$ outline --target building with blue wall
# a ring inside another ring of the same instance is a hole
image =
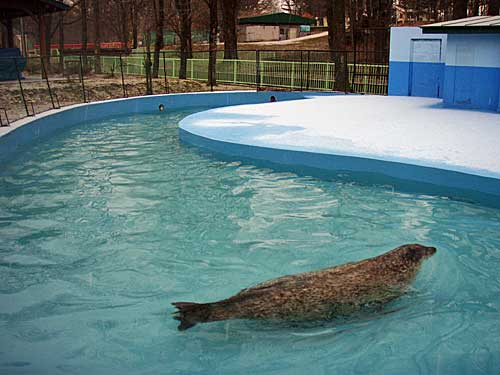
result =
[[[445,106],[500,111],[500,16],[480,16],[423,26],[419,28],[392,28],[389,79],[389,95],[421,96],[442,98]]]
[[[447,36],[438,34],[428,37],[423,35],[421,28],[417,27],[393,27],[391,30],[391,41],[389,69],[389,86],[388,91],[389,95],[406,96],[433,97],[442,98],[445,61],[445,54],[447,42]]]

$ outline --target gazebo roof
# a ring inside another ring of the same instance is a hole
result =
[[[70,7],[61,1],[53,0],[0,0],[0,19],[10,19],[28,16],[31,16],[62,11],[67,11]]]

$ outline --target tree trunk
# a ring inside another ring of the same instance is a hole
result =
[[[40,12],[38,15],[39,36],[40,54],[44,66],[47,66],[46,44],[46,31],[45,18]],[[46,78],[45,70],[43,69],[41,70],[42,76],[42,78]]]
[[[180,18],[180,60],[179,75],[179,79],[187,79],[187,60],[190,56],[191,52],[191,0],[175,0],[176,8]]]
[[[60,74],[64,75],[64,12],[60,12],[59,17],[59,70]]]
[[[345,60],[345,54],[341,53],[345,48],[345,5],[344,0],[327,0],[327,10],[326,8],[328,25],[328,40],[331,58],[334,63],[335,68],[334,71],[335,78],[334,85],[334,89],[340,91],[347,91],[348,87],[346,67],[347,69],[347,63]]]
[[[153,78],[158,78],[160,51],[163,47],[163,39],[164,17],[164,0],[158,0],[158,5],[156,21],[156,36],[154,49],[153,70]],[[156,9],[156,0],[154,0],[155,7]]]
[[[208,79],[208,85],[212,87],[212,86],[216,85],[216,66],[217,44],[217,39],[218,17],[217,0],[208,0],[209,9],[210,13],[210,22],[209,45],[209,56]]]
[[[151,58],[151,47],[150,49],[151,41],[151,30],[147,30],[145,40],[146,38],[146,57],[145,61],[146,85],[146,95],[151,95],[153,94],[151,65],[152,67]]]
[[[133,0],[131,7],[131,13],[130,18],[131,16],[132,30],[133,45],[132,48],[134,49],[138,48],[138,23],[136,11],[137,4]]]
[[[457,19],[466,18],[467,16],[467,8],[468,4],[467,0],[454,0],[453,5],[453,19]]]
[[[375,40],[375,46],[374,48],[376,53],[381,55],[388,52],[389,47],[389,43],[387,31],[390,25],[391,21],[391,12],[392,2],[387,0],[381,0],[375,3],[375,7],[373,10],[373,15],[372,22],[370,26],[374,26]],[[376,55],[377,56],[373,56],[372,61],[376,63],[381,62],[380,57]]]
[[[471,15],[474,16],[478,16],[479,14],[479,0],[472,0],[471,3]]]
[[[51,51],[51,43],[52,37],[51,39],[52,33],[51,34],[52,18],[52,14],[47,14],[43,16],[45,19],[45,29],[46,27],[45,36],[46,41],[45,44],[45,49],[43,53],[46,57],[46,61],[45,68],[48,74],[51,70],[50,64],[52,62],[50,61]]]
[[[93,0],[93,5],[94,27],[94,57],[95,63],[94,70],[96,74],[101,74],[101,62],[100,57],[101,53],[100,44],[100,15],[99,0]]]
[[[239,6],[239,0],[221,0],[222,10],[222,30],[224,41],[224,59],[238,59],[237,48],[237,22]]]
[[[487,15],[490,16],[500,15],[500,1],[498,0],[488,0],[488,4]]]
[[[3,34],[5,38],[3,42],[3,47],[6,48],[14,48],[14,41],[13,24],[12,19],[9,18],[5,20],[5,27],[2,34]]]
[[[83,71],[86,72],[88,71],[87,47],[88,38],[87,31],[87,0],[81,0],[80,4],[81,10],[81,31],[82,51],[81,49],[83,67]]]
[[[128,16],[127,10],[126,12],[124,1],[120,0],[119,3],[120,23],[121,40],[123,47],[124,51],[128,50],[128,41],[129,37],[128,32],[128,19],[127,14]]]

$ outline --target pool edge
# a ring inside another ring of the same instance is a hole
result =
[[[463,200],[495,208],[500,208],[500,180],[492,177],[487,177],[431,167],[353,156],[349,156],[294,150],[280,149],[227,142],[204,137],[179,128],[179,137],[182,142],[208,150],[217,154],[238,160],[246,159],[260,163],[264,166],[268,163],[284,167],[288,170],[321,178],[339,178],[346,173],[350,174],[349,180],[364,183],[382,185],[389,185],[399,191],[442,196],[458,200]]]

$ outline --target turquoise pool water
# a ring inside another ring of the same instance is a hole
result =
[[[49,140],[42,141],[1,167],[0,181],[0,374],[461,374],[498,374],[500,363],[500,211],[437,197],[397,193],[387,186],[364,186],[337,181],[327,181],[235,162],[226,162],[188,146],[179,144],[176,124],[187,112],[118,118],[74,127]],[[410,293],[379,312],[364,314],[348,320],[311,324],[274,324],[246,321],[221,322],[199,325],[185,332],[177,332],[177,322],[171,318],[173,301],[210,301],[227,297],[252,284],[286,274],[302,272],[374,256],[410,241],[438,247],[438,253],[425,263]]]

